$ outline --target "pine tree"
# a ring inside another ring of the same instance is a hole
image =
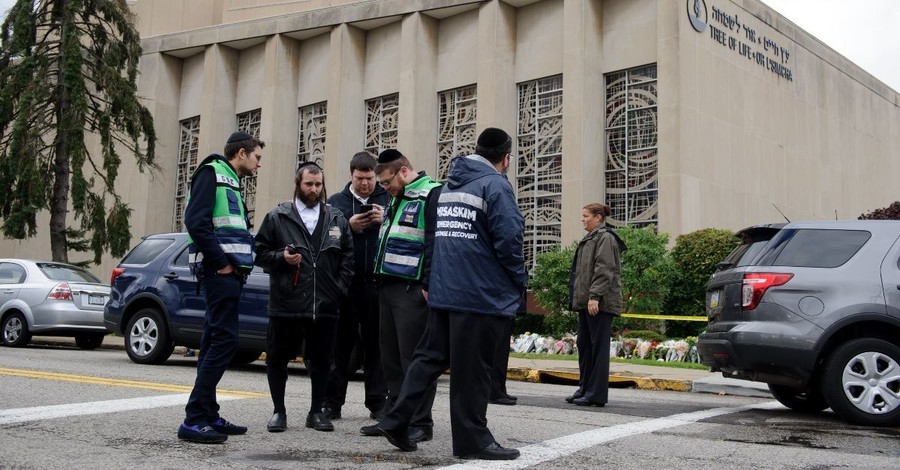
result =
[[[140,102],[136,92],[138,62],[142,52],[139,35],[133,25],[133,15],[124,0],[17,0],[0,28],[0,202],[3,235],[8,238],[22,239],[35,236],[38,212],[50,211],[50,248],[53,261],[68,261],[68,251],[92,251],[98,264],[105,249],[115,256],[122,256],[130,243],[129,208],[114,190],[122,153],[134,156],[140,171],[154,169],[155,133],[151,114]],[[90,133],[100,140],[97,150],[88,149],[85,140]],[[67,219],[70,206],[74,216],[74,225],[70,228]]]

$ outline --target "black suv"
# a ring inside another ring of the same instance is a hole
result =
[[[802,411],[821,411],[828,407],[849,421],[863,425],[895,426],[900,423],[900,254],[900,221],[859,221],[806,222],[753,226],[736,233],[742,242],[719,267],[707,285],[706,308],[709,319],[708,328],[700,335],[697,346],[703,363],[726,377],[766,382],[776,399],[789,408]]]
[[[111,297],[105,308],[104,319],[106,327],[125,338],[125,349],[132,361],[142,364],[160,364],[167,360],[177,345],[198,349],[203,330],[206,305],[204,295],[197,290],[197,283],[188,266],[187,233],[168,233],[146,236],[111,273]],[[266,314],[269,295],[269,277],[258,268],[254,268],[242,292],[239,308],[239,349],[232,363],[237,364],[249,363],[259,358],[261,353],[266,350],[266,339],[268,319]]]

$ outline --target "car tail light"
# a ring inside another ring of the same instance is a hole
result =
[[[120,275],[125,272],[125,268],[123,268],[118,267],[113,269],[111,274],[110,281],[111,288],[114,284],[116,278]]]
[[[756,308],[768,288],[775,286],[780,286],[788,282],[794,275],[790,273],[745,273],[743,278],[742,291],[742,310],[752,310]]]
[[[53,288],[49,294],[48,293],[47,299],[54,300],[73,300],[72,292],[68,283],[66,282],[62,282]]]

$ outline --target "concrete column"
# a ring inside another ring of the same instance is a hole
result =
[[[363,148],[366,112],[363,94],[365,71],[366,35],[364,31],[346,24],[341,24],[332,30],[330,48],[330,82],[328,90],[328,105],[326,122],[327,130],[325,150],[325,163],[326,185],[333,193],[343,187],[347,180],[347,170],[351,156]]]
[[[235,102],[237,94],[237,89],[239,58],[239,51],[218,44],[214,44],[205,50],[203,76],[203,94],[201,110],[201,128],[199,144],[199,158],[202,159],[210,153],[222,153],[228,136],[236,130]]]
[[[515,137],[517,126],[517,86],[514,79],[517,24],[516,9],[500,0],[494,0],[480,5],[478,19],[478,57],[477,108],[478,118],[477,129],[479,133],[487,127],[499,127]]]
[[[157,138],[155,154],[158,167],[157,171],[138,173],[134,158],[123,158],[116,189],[133,210],[133,214],[144,217],[131,217],[132,247],[144,234],[172,230],[180,126],[178,118],[183,61],[178,58],[159,53],[141,56],[137,93],[154,118],[154,126]]]
[[[685,220],[687,214],[698,211],[696,207],[683,208],[683,202],[696,200],[691,189],[694,185],[684,185],[682,180],[685,176],[682,171],[682,121],[688,117],[696,119],[696,111],[682,105],[682,99],[697,92],[689,93],[687,88],[694,80],[682,80],[682,64],[690,65],[683,70],[695,75],[697,59],[697,40],[704,39],[699,35],[690,36],[691,41],[680,41],[679,23],[685,23],[683,5],[679,2],[657,2],[657,17],[658,135],[658,181],[659,231],[674,234],[683,233],[686,222],[690,227],[692,222]]]
[[[262,222],[264,215],[279,202],[288,200],[293,192],[298,133],[297,83],[299,76],[299,42],[286,36],[274,35],[266,39],[260,137],[267,145],[263,150],[262,166],[257,175],[256,208],[256,225]]]
[[[563,32],[563,185],[561,235],[562,246],[567,246],[570,242],[581,238],[583,231],[579,215],[583,206],[590,202],[603,201],[605,184],[604,113],[605,92],[601,66],[602,44],[601,18],[602,0],[565,0],[563,10],[565,28]]]
[[[437,101],[435,76],[437,71],[438,21],[417,12],[403,18],[401,26],[401,59],[399,75],[399,121],[398,146],[411,161],[418,171],[436,168],[437,114]]]

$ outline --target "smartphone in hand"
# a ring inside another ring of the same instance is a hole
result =
[[[374,209],[372,204],[362,204],[359,209],[357,213],[360,214],[367,213]]]

